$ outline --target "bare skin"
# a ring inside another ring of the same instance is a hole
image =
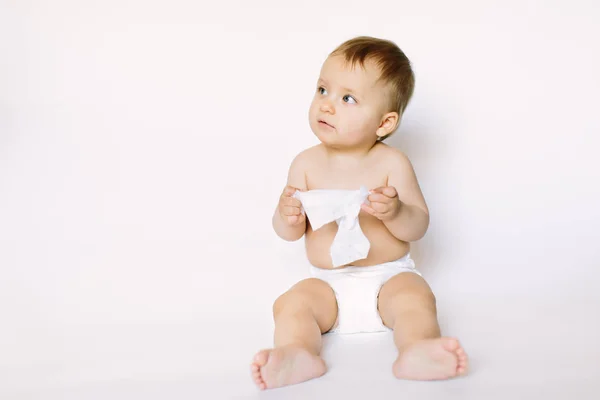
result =
[[[322,344],[321,335],[329,330],[333,326],[337,316],[337,304],[332,289],[323,281],[311,278],[299,282],[277,299],[274,304],[273,311],[275,321],[274,348],[259,351],[255,356],[251,365],[251,370],[254,381],[260,389],[273,388],[302,382],[323,375],[326,371],[326,365],[324,361],[319,355]]]
[[[399,354],[392,368],[393,374],[399,379],[426,380],[436,380],[452,378],[466,373],[468,366],[467,356],[457,339],[441,337],[440,330],[437,320],[436,300],[430,288],[423,278],[414,273],[403,273],[393,277],[383,285],[380,291],[378,302],[378,307],[383,323],[393,330],[395,343]]]
[[[397,129],[398,114],[386,111],[385,86],[377,82],[378,68],[368,62],[366,68],[347,68],[339,58],[331,57],[324,63],[317,91],[309,113],[311,128],[322,143],[302,152],[293,160],[288,173],[288,180],[273,216],[273,228],[283,240],[294,241],[304,237],[308,261],[317,268],[332,269],[329,250],[337,231],[335,221],[314,232],[301,209],[301,203],[291,195],[297,190],[330,189],[358,189],[362,184],[371,189],[370,206],[364,206],[359,216],[359,224],[372,245],[367,258],[354,262],[352,266],[367,267],[398,259],[410,252],[410,242],[418,240],[425,234],[429,223],[429,212],[410,161],[402,152],[377,141],[377,136],[384,136]],[[320,356],[322,335],[336,325],[337,305],[333,291],[326,282],[316,279],[308,279],[298,283],[276,300],[273,309],[275,323],[274,348],[258,351],[251,363],[251,374],[259,389],[275,388],[314,379],[326,373],[326,363]],[[457,339],[441,336],[437,315],[435,298],[429,286],[420,276],[410,273],[402,273],[393,277],[382,286],[378,300],[379,313],[384,324],[393,330],[398,356],[392,367],[392,373],[399,379],[424,380],[446,379],[467,374],[468,358]],[[352,88],[359,102],[346,103],[347,97],[341,88]]]

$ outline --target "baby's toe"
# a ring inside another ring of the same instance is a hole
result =
[[[456,353],[457,349],[461,347],[460,346],[458,340],[454,338],[442,338],[442,345],[446,351],[452,352]]]
[[[457,358],[460,364],[465,364],[468,362],[468,358],[466,353],[465,352],[462,348],[458,348],[456,352]]]
[[[265,382],[264,382],[260,373],[256,374],[253,374],[253,377],[252,377],[255,383],[259,388],[264,389],[265,385],[266,387]]]
[[[254,360],[254,364],[260,367],[264,366],[267,363],[270,350],[262,350],[255,355]]]
[[[458,361],[457,370],[458,374],[462,375],[467,373],[468,367],[468,360],[466,354],[465,354],[458,356]]]

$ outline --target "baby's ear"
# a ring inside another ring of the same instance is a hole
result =
[[[400,116],[397,112],[389,112],[383,116],[380,126],[377,130],[377,136],[381,138],[387,136],[392,133],[397,127],[399,122]]]

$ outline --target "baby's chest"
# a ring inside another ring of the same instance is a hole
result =
[[[361,186],[365,186],[369,189],[387,185],[388,173],[380,168],[366,169],[358,169],[346,170],[326,168],[315,168],[306,172],[306,177],[307,185],[309,190],[320,189],[343,190],[358,190]]]

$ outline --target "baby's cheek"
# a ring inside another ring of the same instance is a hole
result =
[[[358,139],[362,138],[365,134],[365,133],[369,131],[369,126],[367,123],[366,125],[364,120],[356,119],[351,122],[351,123],[347,125],[347,132],[349,136],[353,138]]]
[[[376,124],[376,122],[373,117],[373,116],[368,113],[354,113],[352,120],[352,124],[356,129],[357,131],[362,132],[372,130]]]

